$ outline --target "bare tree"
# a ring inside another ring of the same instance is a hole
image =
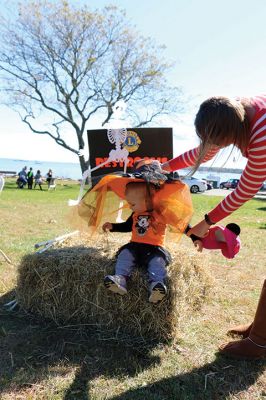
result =
[[[149,38],[142,37],[127,20],[124,12],[112,6],[100,10],[92,11],[85,6],[76,6],[67,1],[62,0],[55,3],[43,0],[27,1],[17,7],[17,17],[12,16],[11,22],[5,17],[1,17],[0,76],[0,86],[4,96],[1,101],[19,112],[22,120],[36,134],[49,135],[56,143],[79,156],[82,172],[87,168],[84,156],[79,154],[79,150],[84,148],[84,132],[93,116],[100,115],[103,127],[112,117],[112,107],[119,100],[123,99],[128,105],[127,111],[131,117],[133,127],[146,125],[164,115],[176,112],[180,107],[180,92],[178,88],[168,87],[167,74],[171,66],[164,61],[163,52],[164,48],[157,45]],[[70,145],[68,137],[70,133],[75,135],[77,142],[76,148]]]

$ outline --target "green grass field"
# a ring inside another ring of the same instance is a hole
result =
[[[213,288],[209,301],[198,311],[183,322],[178,345],[143,342],[134,345],[118,338],[103,340],[96,333],[80,327],[61,328],[47,322],[36,320],[20,311],[7,312],[4,304],[13,298],[13,290],[16,285],[16,268],[24,254],[33,252],[35,243],[58,236],[73,230],[68,221],[67,199],[76,199],[80,187],[74,182],[58,182],[56,191],[17,189],[14,180],[9,179],[0,197],[0,249],[13,261],[10,266],[0,254],[0,400],[60,400],[101,400],[106,399],[119,400],[162,400],[239,399],[243,400],[266,399],[266,374],[264,361],[241,361],[224,358],[215,354],[220,343],[230,340],[225,333],[231,325],[252,321],[263,281],[266,277],[265,270],[265,257],[266,201],[259,199],[250,201],[222,223],[235,222],[241,226],[242,249],[234,260],[228,260],[222,257],[219,252],[205,252],[199,255],[204,263],[211,265],[211,273],[214,279]],[[193,195],[195,212],[192,223],[197,221],[221,199],[215,196]],[[196,252],[187,238],[183,238],[180,245],[192,252]]]

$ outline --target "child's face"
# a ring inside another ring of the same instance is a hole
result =
[[[137,212],[144,212],[147,210],[146,199],[146,188],[143,188],[143,187],[138,189],[134,188],[128,188],[126,191],[125,197],[132,211]]]

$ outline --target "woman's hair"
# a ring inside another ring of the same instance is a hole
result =
[[[249,130],[250,132],[249,122],[244,107],[240,101],[235,100],[224,97],[211,97],[201,104],[195,119],[194,123],[197,135],[200,139],[200,146],[198,159],[193,169],[193,173],[197,170],[208,152],[213,145],[222,146],[232,144],[240,149],[241,152],[244,153],[249,143]]]

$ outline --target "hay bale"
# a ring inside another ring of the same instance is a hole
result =
[[[17,296],[20,305],[28,311],[45,318],[51,319],[59,325],[80,324],[91,325],[100,330],[128,332],[133,335],[155,338],[161,340],[173,339],[177,336],[179,320],[187,315],[193,309],[198,309],[204,302],[211,286],[211,279],[203,265],[200,257],[188,255],[186,250],[171,251],[173,258],[173,262],[168,268],[168,284],[169,292],[166,298],[158,305],[150,304],[148,300],[148,286],[142,271],[136,270],[128,284],[128,294],[122,297],[106,290],[103,284],[103,276],[113,273],[115,262],[115,253],[121,245],[121,241],[113,241],[106,249],[106,243],[101,239],[88,244],[87,240],[79,239],[70,239],[60,248],[52,249],[41,254],[30,254],[25,256],[20,264],[18,273]]]

